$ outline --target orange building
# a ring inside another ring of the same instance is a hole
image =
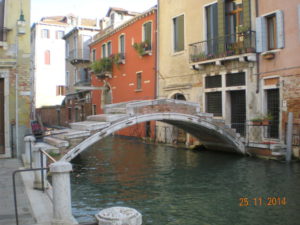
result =
[[[93,114],[102,114],[106,104],[112,104],[137,100],[142,100],[155,99],[156,95],[156,7],[151,9],[128,20],[121,25],[113,29],[109,27],[100,32],[90,46],[93,63],[92,64],[92,73],[91,82],[93,87],[97,87],[92,92],[92,96]],[[150,131],[153,136],[154,123],[151,125],[148,123],[129,128],[120,132],[121,135],[136,136],[150,136]],[[111,19],[117,16],[106,15]],[[109,13],[117,13],[111,10]]]

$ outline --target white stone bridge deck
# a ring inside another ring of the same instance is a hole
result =
[[[136,101],[107,105],[105,108],[105,114],[93,115],[88,117],[86,121],[78,122],[70,124],[71,129],[55,131],[51,136],[43,138],[45,142],[58,148],[65,153],[61,160],[70,161],[93,144],[115,132],[124,128],[147,121],[160,121],[177,127],[189,133],[195,137],[208,149],[213,149],[234,152],[242,154],[246,154],[244,138],[233,129],[226,125],[225,121],[213,118],[212,114],[205,113],[201,113],[199,104],[185,101],[169,99],[160,99],[158,100]]]

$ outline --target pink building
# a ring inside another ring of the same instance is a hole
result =
[[[256,21],[257,43],[257,51],[259,55],[258,75],[260,80],[259,90],[261,98],[262,112],[273,116],[273,123],[269,131],[270,138],[284,140],[284,136],[288,112],[293,112],[296,123],[300,122],[300,59],[299,55],[300,51],[300,0],[290,0],[286,1],[278,0],[272,0],[271,5],[269,1],[259,1]]]

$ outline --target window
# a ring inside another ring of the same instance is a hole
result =
[[[70,53],[70,44],[68,40],[66,40],[66,57],[69,57]]]
[[[112,52],[112,47],[111,42],[108,42],[107,45],[107,55],[108,57],[111,56]]]
[[[56,96],[65,96],[66,91],[65,90],[65,86],[61,85],[57,85],[59,86],[56,86]]]
[[[222,85],[221,75],[218,75],[214,76],[209,76],[205,77],[205,88],[214,88],[221,87]]]
[[[285,44],[284,24],[283,11],[279,10],[272,14],[261,17],[256,18],[256,44],[257,52],[261,53],[266,51],[275,49],[284,48]]]
[[[4,14],[5,2],[4,0],[0,0],[0,41],[3,41],[4,39],[4,32],[2,28],[4,27]]]
[[[97,107],[94,103],[93,105],[92,112],[93,115],[96,115],[97,113]]]
[[[48,29],[42,29],[41,32],[41,38],[44,38],[47,39],[45,38],[49,39],[50,37],[50,33]]]
[[[78,81],[78,73],[77,69],[75,69],[74,74],[74,83],[75,85]]]
[[[271,124],[268,128],[268,137],[271,138],[279,138],[279,131],[280,111],[280,93],[279,89],[268,89],[270,90],[266,90],[267,104],[267,114],[273,115],[272,116],[273,118]]]
[[[69,71],[66,71],[66,75],[65,82],[67,87],[68,87],[70,83],[70,79],[69,81],[70,77],[69,73],[70,75]]]
[[[222,116],[222,92],[208,92],[210,93],[206,93],[206,112],[209,113],[213,113],[215,117],[216,116]]]
[[[56,39],[62,39],[64,35],[64,31],[56,31]]]
[[[125,52],[125,35],[121,35],[119,38],[119,53],[120,53],[124,54]]]
[[[92,52],[92,60],[93,62],[96,61],[96,49],[93,49]]]
[[[184,15],[182,15],[173,19],[173,48],[174,52],[184,51]]]
[[[225,5],[226,25],[226,34],[229,35],[237,33],[238,29],[239,26],[243,25],[243,5],[242,0],[227,0]]]
[[[74,36],[73,39],[74,42],[73,43],[74,54],[73,57],[77,57],[78,55],[78,51],[77,53],[78,47],[78,40],[77,36]]]
[[[46,65],[50,65],[50,51],[48,50],[47,49],[44,53],[44,61]]]
[[[267,36],[268,50],[276,49],[277,48],[276,31],[276,14],[275,16],[274,14],[267,17],[266,16],[267,28]]]
[[[144,24],[143,25],[143,41],[148,43],[148,49],[146,50],[151,50],[152,34],[152,22],[148,22]]]
[[[102,50],[101,54],[102,52],[102,58],[103,58],[107,57],[106,52],[106,44],[103,44],[101,48]]]
[[[208,41],[207,44],[207,48],[208,54],[213,54],[217,53],[218,48],[218,44],[219,40],[217,39],[218,37],[218,4],[216,3],[211,5],[210,5],[205,8],[206,16],[206,28],[207,26],[206,33],[206,37]]]
[[[137,86],[136,85],[137,90],[141,90],[142,88],[142,73],[140,72],[136,74],[136,80],[137,78],[136,82]]]
[[[245,73],[243,72],[239,73],[226,74],[226,85],[227,87],[234,86],[244,86],[245,84]]]

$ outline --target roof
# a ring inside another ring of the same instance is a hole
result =
[[[122,8],[114,7],[110,7],[106,15],[108,18],[110,14],[113,10],[114,11],[121,14],[130,15],[135,16],[141,14],[137,12],[132,12]]]

